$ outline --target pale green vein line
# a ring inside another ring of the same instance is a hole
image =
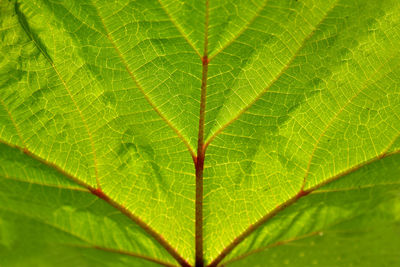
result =
[[[256,102],[266,93],[268,92],[271,87],[275,84],[291,65],[297,57],[300,52],[304,47],[309,39],[313,36],[318,28],[325,20],[332,10],[336,7],[337,1],[335,1],[333,5],[328,9],[326,13],[309,34],[309,35],[304,38],[302,44],[292,56],[286,65],[283,66],[283,67],[276,77],[272,80],[270,82],[265,89],[260,92],[252,101],[241,110],[229,121],[223,125],[210,137],[206,139],[205,145],[206,147],[226,128],[235,121],[243,114]]]
[[[37,181],[25,180],[17,177],[13,177],[6,175],[4,175],[0,174],[0,177],[4,179],[15,181],[19,182],[33,184],[48,187],[60,189],[67,190],[77,191],[90,193],[90,191],[83,187],[82,188],[70,186],[66,186],[53,184],[48,184],[41,182]]]
[[[186,41],[193,49],[197,55],[198,55],[201,60],[202,56],[198,50],[196,49],[191,40],[190,41],[187,35],[186,35],[181,27],[173,18],[169,13],[165,6],[163,4],[161,0],[157,0],[161,7],[164,11],[168,17],[171,22],[179,32]]]
[[[335,189],[317,190],[312,192],[311,194],[317,194],[330,193],[341,192],[350,191],[354,191],[362,189],[371,188],[377,186],[387,186],[400,185],[400,182],[389,182],[391,183],[386,183],[372,184],[364,185],[356,187],[352,187]]]
[[[140,254],[118,249],[103,247],[95,245],[88,245],[88,246],[73,244],[64,244],[64,245],[72,247],[80,248],[93,249],[101,250],[107,252],[130,256],[139,258],[159,264],[163,266],[170,267],[176,267],[176,265],[171,264],[167,262]]]
[[[142,86],[140,85],[132,71],[131,71],[127,62],[119,49],[109,33],[108,29],[104,21],[100,15],[95,5],[93,5],[102,24],[106,33],[106,36],[109,41],[115,50],[117,54],[129,75],[145,98],[146,100],[153,109],[177,135],[182,141],[188,149],[193,159],[196,155],[193,149],[189,143],[183,136],[180,132],[164,115],[157,107],[146,93]]]
[[[256,12],[256,13],[242,28],[238,33],[236,36],[235,36],[218,50],[214,53],[210,55],[209,62],[214,58],[221,52],[223,51],[229,46],[236,40],[247,30],[249,25],[250,25],[258,18],[260,14],[265,8],[267,4],[268,0],[264,0],[264,2],[259,8]]]

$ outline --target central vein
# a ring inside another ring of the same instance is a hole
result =
[[[202,60],[202,73],[201,94],[200,105],[199,122],[198,139],[197,156],[195,160],[196,176],[196,192],[195,215],[195,267],[204,267],[203,244],[203,175],[205,154],[204,135],[206,101],[206,97],[208,66],[209,62],[208,57],[208,32],[209,10],[209,4],[208,0],[206,1],[205,20],[204,50]]]

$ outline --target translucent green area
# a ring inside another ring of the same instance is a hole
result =
[[[392,237],[399,234],[400,158],[400,3],[396,0],[331,0],[327,1],[307,0],[232,1],[228,0],[174,0],[107,1],[53,0],[12,1],[2,0],[0,4],[0,266],[148,266],[156,261],[177,266],[176,261],[152,235],[138,224],[138,219],[171,246],[181,258],[193,265],[195,252],[195,170],[192,158],[197,151],[202,63],[204,44],[208,41],[208,67],[205,139],[207,146],[204,173],[204,259],[209,264],[240,235],[286,202],[291,204],[255,229],[223,259],[222,264],[273,266],[350,266],[391,266],[399,264],[400,243]],[[109,203],[90,193],[93,188],[101,188]],[[314,192],[291,203],[301,188]],[[135,215],[137,220],[129,220],[127,213]],[[234,260],[250,253],[248,258]],[[209,17],[206,31],[206,12]]]

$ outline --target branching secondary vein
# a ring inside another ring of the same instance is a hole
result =
[[[238,236],[207,266],[210,267],[214,267],[218,266],[225,257],[244,240],[254,232],[268,221],[287,208],[295,203],[300,199],[308,195],[321,187],[339,179],[349,174],[354,172],[367,165],[385,158],[396,154],[400,154],[400,149],[389,153],[383,153],[380,155],[353,167],[314,186],[305,190],[301,189],[297,194],[280,205],[278,206],[259,220],[254,224],[250,226],[243,232]]]
[[[4,144],[10,147],[17,149],[21,151],[26,155],[49,167],[50,167],[65,177],[73,181],[77,184],[85,188],[93,194],[103,200],[129,218],[135,223],[139,226],[158,242],[161,246],[165,248],[168,253],[175,258],[175,259],[181,266],[185,267],[189,267],[190,265],[186,260],[182,258],[176,250],[158,233],[152,228],[125,207],[118,203],[107,195],[99,188],[95,188],[81,180],[70,174],[66,172],[58,166],[53,163],[46,160],[38,156],[27,149],[0,140],[0,143]]]

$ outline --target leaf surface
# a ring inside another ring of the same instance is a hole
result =
[[[303,267],[309,261],[360,264],[396,264],[398,243],[390,238],[399,231],[400,134],[400,4],[395,0],[374,1],[308,0],[229,1],[225,0],[65,1],[34,0],[30,1],[1,1],[0,9],[0,264],[8,266],[45,265],[113,266],[194,265],[199,251],[195,246],[198,229],[199,179],[205,188],[201,195],[202,262],[214,266],[220,264],[254,265],[268,261],[270,265],[290,264],[302,257],[296,264]],[[370,247],[378,248],[376,254],[357,253]],[[369,244],[358,248],[348,242]],[[27,250],[31,252],[23,258],[17,256]],[[384,248],[388,248],[389,257],[383,257]],[[319,250],[314,252],[312,244],[318,244]],[[347,240],[344,233],[353,233]],[[378,235],[382,239],[373,245]]]

